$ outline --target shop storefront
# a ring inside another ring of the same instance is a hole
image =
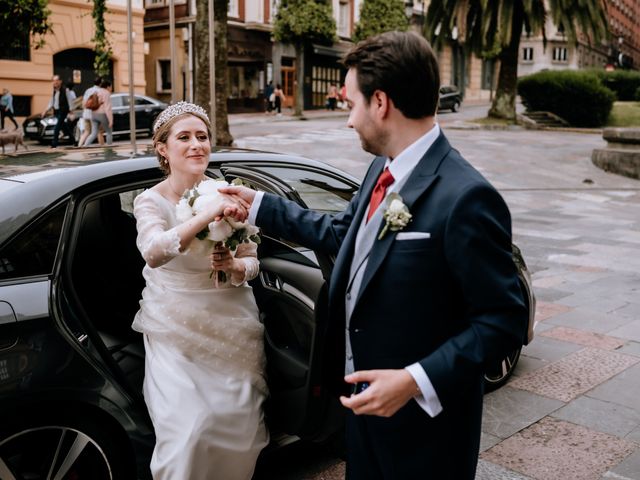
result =
[[[272,46],[268,32],[250,31],[229,25],[228,50],[228,113],[258,112],[264,111],[265,103],[263,91],[270,77],[271,56]]]
[[[344,81],[346,70],[339,62],[346,50],[339,45],[333,47],[329,47],[317,45],[312,45],[306,50],[305,63],[305,85],[304,100],[305,108],[316,109],[326,107],[326,96],[332,83],[339,89]]]

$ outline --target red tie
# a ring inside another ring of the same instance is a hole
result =
[[[384,169],[375,186],[371,195],[368,213],[367,218],[367,223],[385,197],[387,187],[391,185],[395,181],[388,167]]]

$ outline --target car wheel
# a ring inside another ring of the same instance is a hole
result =
[[[458,111],[460,107],[460,103],[459,101],[455,101],[452,106],[451,109],[451,111],[455,113],[456,112]]]
[[[0,437],[0,477],[4,480],[22,479],[75,478],[79,479],[88,478],[98,480],[135,479],[135,464],[130,453],[120,439],[120,435],[102,421],[83,414],[51,417],[47,420],[32,421],[3,432]]]
[[[484,376],[485,380],[485,392],[490,392],[499,388],[505,384],[512,374],[516,366],[520,356],[521,348],[518,348],[505,357],[502,361],[498,362],[486,371]]]

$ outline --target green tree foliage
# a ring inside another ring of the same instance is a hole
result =
[[[353,37],[354,43],[371,36],[388,31],[407,31],[409,24],[408,18],[405,13],[404,4],[402,0],[365,0],[361,7],[360,15],[360,19],[356,25]]]
[[[595,43],[607,37],[606,0],[432,0],[427,11],[425,22],[425,36],[437,47],[445,44],[451,36],[454,27],[458,28],[460,42],[464,44],[477,55],[486,57],[488,52],[497,50],[500,67],[497,89],[489,115],[498,118],[515,119],[515,105],[518,57],[520,40],[523,31],[535,35],[542,35],[546,45],[545,19],[549,16],[555,25],[562,28],[569,42],[577,45],[578,35],[583,35],[588,42]]]
[[[112,51],[111,46],[107,38],[107,31],[105,25],[105,14],[107,11],[106,0],[93,0],[94,6],[92,12],[92,16],[95,26],[95,33],[92,40],[95,44],[94,51],[95,51],[94,68],[96,75],[106,77],[110,76],[110,59],[112,55]]]
[[[34,46],[37,48],[44,46],[44,36],[52,31],[51,24],[49,18],[51,11],[47,8],[49,0],[0,0],[0,47],[3,51],[20,46],[26,38],[31,38]]]
[[[278,10],[274,24],[274,36],[276,40],[294,45],[296,52],[296,63],[297,83],[295,109],[295,115],[300,116],[302,115],[304,77],[303,57],[305,45],[310,43],[331,44],[336,40],[336,25],[332,12],[330,4],[313,0],[283,0]]]

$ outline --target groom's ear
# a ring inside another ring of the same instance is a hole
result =
[[[391,104],[390,105],[391,100],[385,92],[381,90],[375,90],[371,97],[370,104],[373,104],[376,114],[379,118],[384,118],[388,115]]]

